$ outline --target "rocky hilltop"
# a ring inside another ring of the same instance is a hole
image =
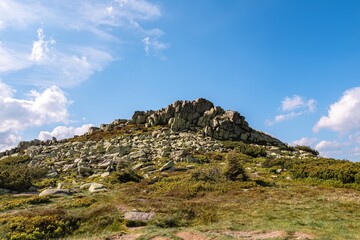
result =
[[[70,234],[82,239],[86,239],[93,234],[103,237],[98,239],[128,239],[121,237],[130,236],[132,227],[148,225],[158,228],[161,233],[147,236],[144,229],[139,235],[146,239],[152,239],[156,236],[160,236],[166,228],[186,227],[200,225],[205,226],[222,221],[229,222],[239,219],[226,219],[235,212],[242,217],[252,217],[245,222],[252,222],[253,212],[258,212],[264,201],[272,201],[263,204],[270,207],[275,203],[282,207],[284,199],[298,198],[296,194],[274,201],[270,200],[282,190],[286,194],[293,194],[288,189],[293,177],[304,176],[303,171],[314,169],[313,164],[320,159],[315,152],[305,146],[290,147],[269,135],[251,128],[243,116],[234,111],[226,111],[207,100],[202,98],[192,101],[177,101],[165,108],[155,111],[137,111],[130,120],[118,119],[109,124],[102,124],[98,127],[92,127],[86,134],[63,140],[54,139],[46,141],[35,140],[19,143],[17,147],[0,154],[0,235],[0,239],[63,239]],[[183,240],[209,238],[197,238],[191,234]],[[280,236],[286,236],[287,232],[281,232]],[[254,239],[261,238],[254,233]],[[249,206],[253,207],[243,214]],[[213,234],[227,235],[217,232]],[[269,220],[267,214],[264,219]],[[254,199],[259,202],[254,204]]]
[[[172,132],[180,132],[189,131],[201,133],[205,136],[208,136],[220,140],[231,140],[270,146],[286,146],[281,141],[265,133],[252,129],[246,121],[244,117],[235,111],[225,110],[218,106],[214,106],[212,102],[203,98],[200,98],[193,101],[177,101],[163,109],[155,111],[136,111],[129,123],[143,124],[147,127],[160,126],[168,126]],[[120,122],[117,121],[112,124],[102,126],[100,130],[108,130],[115,129]]]

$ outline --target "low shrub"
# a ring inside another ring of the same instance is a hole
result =
[[[230,149],[235,150],[235,152],[242,153],[252,157],[265,157],[267,153],[265,148],[260,146],[249,144],[244,143],[239,141],[227,141],[223,142],[223,144],[224,147]]]
[[[47,171],[45,168],[33,167],[27,165],[30,159],[28,156],[21,156],[19,157],[9,157],[4,159],[0,161],[0,188],[4,188],[12,191],[16,191],[20,192],[28,190],[32,186],[34,181],[43,177],[46,175]]]
[[[225,177],[229,180],[234,181],[238,180],[243,181],[245,181],[247,178],[245,171],[240,161],[235,153],[228,153],[227,156],[227,164],[226,169],[224,173]]]
[[[313,149],[309,146],[302,146],[298,145],[294,147],[296,148],[295,149],[301,150],[312,154],[316,156],[320,155],[319,154],[319,152],[317,150]]]
[[[35,239],[52,239],[61,238],[65,236],[70,234],[79,227],[79,223],[78,219],[59,214],[54,214],[50,215],[23,216],[11,217],[6,224],[7,237],[12,240]]]
[[[131,182],[139,182],[144,178],[135,171],[129,169],[125,169],[125,170],[118,172],[117,171],[114,175],[114,177],[118,182],[122,183]]]
[[[206,181],[215,182],[219,181],[222,177],[222,172],[220,168],[216,166],[209,166],[211,167],[202,168],[195,170],[191,175],[191,179],[197,181]]]

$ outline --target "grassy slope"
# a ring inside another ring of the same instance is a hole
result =
[[[130,223],[123,220],[122,213],[127,210],[153,211],[157,213],[156,218],[140,230],[142,235],[139,239],[148,239],[160,235],[176,239],[175,234],[179,229],[189,229],[200,232],[215,239],[236,239],[226,234],[217,234],[223,230],[236,231],[265,231],[278,230],[285,231],[288,236],[279,239],[289,239],[294,232],[308,233],[316,239],[360,239],[360,192],[353,188],[332,187],[333,182],[316,180],[291,180],[286,178],[292,175],[288,170],[278,174],[274,173],[274,168],[264,168],[262,164],[266,158],[255,158],[238,153],[249,177],[248,181],[227,181],[222,174],[225,168],[225,154],[208,154],[201,157],[208,160],[201,164],[197,164],[195,169],[185,172],[158,172],[155,181],[152,177],[137,183],[116,183],[114,176],[107,179],[105,183],[110,191],[106,193],[90,194],[84,191],[72,196],[47,199],[31,196],[20,196],[4,195],[0,196],[0,239],[7,238],[11,232],[21,240],[21,235],[15,233],[20,226],[26,229],[35,228],[30,224],[43,221],[40,216],[57,216],[45,223],[54,225],[54,231],[59,228],[68,231],[67,239],[95,239],[130,231],[127,226],[141,223]],[[73,176],[67,177],[63,176],[63,181],[70,182]],[[68,228],[78,224],[77,230]]]

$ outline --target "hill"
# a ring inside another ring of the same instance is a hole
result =
[[[9,239],[180,239],[356,239],[360,238],[359,207],[360,165],[352,162],[321,158],[316,151],[306,146],[291,147],[266,133],[252,129],[240,113],[233,111],[227,111],[202,98],[192,101],[177,101],[165,108],[155,111],[137,111],[130,120],[119,119],[107,124],[92,128],[84,135],[62,140],[20,142],[17,147],[0,154],[0,238]]]

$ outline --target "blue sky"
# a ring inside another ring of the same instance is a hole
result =
[[[0,149],[9,148],[21,140],[57,138],[62,138],[83,133],[90,126],[108,123],[117,118],[130,118],[135,110],[159,109],[177,100],[190,100],[203,97],[226,109],[238,110],[244,116],[252,127],[269,133],[287,143],[309,145],[318,150],[324,156],[360,161],[360,51],[360,1],[308,0],[231,0],[227,1],[133,0],[74,1],[36,0],[0,0]]]

